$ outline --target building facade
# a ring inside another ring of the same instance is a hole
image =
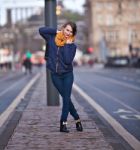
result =
[[[99,59],[103,59],[105,55],[106,56],[129,56],[132,51],[131,46],[133,49],[137,49],[137,51],[138,52],[134,51],[140,55],[140,14],[140,0],[86,0],[85,9],[88,16],[86,19],[88,18],[89,21],[86,21],[89,28],[89,37],[88,41],[90,46],[94,47],[94,53],[97,57]]]

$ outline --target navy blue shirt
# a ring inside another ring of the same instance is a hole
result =
[[[58,47],[55,43],[55,38],[57,30],[52,28],[45,27],[41,27],[40,29],[39,27],[39,32],[41,36],[45,39],[48,45],[47,49],[48,53],[47,64],[47,68],[51,70],[52,72],[57,73],[64,73],[69,72],[73,70],[73,66],[72,64],[74,57],[76,53],[76,45],[74,43],[68,44],[63,45],[65,46]]]

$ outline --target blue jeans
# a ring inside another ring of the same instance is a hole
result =
[[[54,85],[62,97],[63,101],[62,112],[61,116],[61,120],[59,121],[67,121],[67,118],[69,113],[70,111],[70,113],[73,117],[75,120],[79,119],[79,116],[71,100],[71,94],[73,82],[74,81],[73,72],[70,72],[61,74],[51,73],[51,75],[52,81]]]

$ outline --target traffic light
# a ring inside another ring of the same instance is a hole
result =
[[[91,47],[90,46],[87,50],[88,53],[92,53],[94,49]]]
[[[56,15],[61,15],[62,9],[63,8],[59,5],[57,5],[56,8]]]

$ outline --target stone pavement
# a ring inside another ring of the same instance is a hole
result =
[[[44,73],[43,72],[36,86],[33,87],[33,92],[28,92],[31,94],[31,98],[27,107],[24,111],[22,116],[11,138],[8,143],[7,148],[6,146],[5,150],[57,150],[111,150],[113,149],[108,143],[105,139],[102,133],[99,129],[98,127],[92,119],[88,117],[87,113],[86,113],[81,105],[73,99],[74,104],[77,109],[82,121],[84,130],[83,132],[77,132],[75,128],[75,123],[72,117],[69,114],[68,123],[68,127],[70,131],[70,133],[63,133],[59,132],[59,121],[61,110],[61,106],[57,107],[46,106],[46,96],[45,77]]]

